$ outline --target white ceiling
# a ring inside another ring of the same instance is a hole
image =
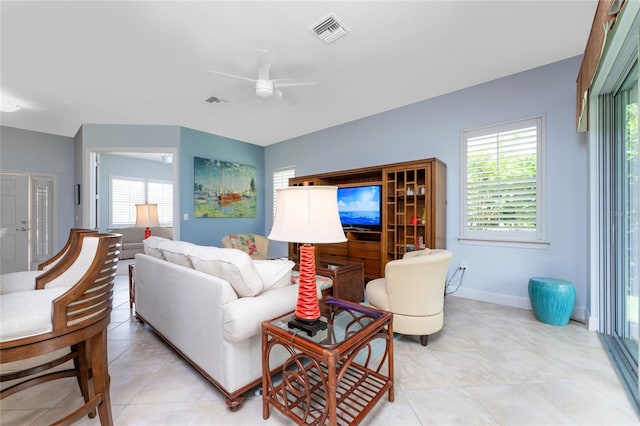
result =
[[[252,2],[242,1],[68,1],[0,1],[0,90],[4,101],[20,103],[21,111],[0,114],[1,125],[73,137],[82,123],[179,125],[264,146],[584,53],[597,1],[341,1]],[[248,96],[236,102],[209,104],[204,101],[211,96],[232,100],[245,91],[251,83],[206,73],[213,70],[257,78],[256,48],[270,51],[272,78],[313,77],[318,85],[283,88],[283,101]],[[308,29],[331,12],[350,30],[348,35],[327,46]]]

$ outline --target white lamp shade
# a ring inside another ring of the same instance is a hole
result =
[[[143,204],[136,204],[136,227],[151,227],[159,225],[158,212],[158,208],[157,204]]]
[[[279,241],[303,243],[328,243],[343,242],[347,240],[340,222],[337,201],[337,187],[331,186],[300,186],[277,189],[276,213],[269,239]]]

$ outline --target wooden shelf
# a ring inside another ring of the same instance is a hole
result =
[[[316,256],[330,259],[363,262],[365,279],[369,280],[384,276],[384,267],[388,261],[401,258],[412,243],[415,247],[415,240],[421,237],[424,245],[429,248],[446,248],[446,165],[438,159],[432,158],[420,160],[290,178],[289,182],[290,186],[311,185],[324,185],[347,186],[357,184],[378,184],[382,186],[382,231],[347,231],[347,243],[317,245]],[[297,245],[289,244],[289,256],[297,256]],[[415,217],[420,223],[410,224],[411,217]]]

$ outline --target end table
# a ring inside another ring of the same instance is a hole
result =
[[[288,321],[295,315],[291,313],[262,323],[262,353],[263,419],[268,419],[271,405],[299,424],[328,425],[346,424],[355,425],[361,422],[377,402],[388,392],[388,400],[394,402],[392,313],[329,297],[326,302],[330,312],[321,318],[329,326],[312,337],[288,327]],[[284,350],[291,355],[280,367],[270,371],[270,352]]]

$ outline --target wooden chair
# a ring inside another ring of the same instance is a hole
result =
[[[78,235],[82,233],[94,233],[98,231],[88,229],[78,228],[71,228],[69,232],[68,238],[65,244],[61,250],[48,260],[43,262],[38,265],[37,269],[43,271],[41,270],[46,270],[54,266],[63,256],[69,252],[69,248],[74,245],[78,243]]]
[[[72,258],[66,265],[71,265],[74,258],[78,256],[79,252],[70,249],[80,243],[80,235],[90,233],[97,234],[97,232],[88,229],[72,228],[70,230],[68,238],[63,248],[50,259],[38,265],[38,270],[21,271],[8,273],[0,275],[0,294],[4,294],[19,291],[36,290],[36,278],[58,264],[66,257]]]
[[[54,424],[64,425],[73,423],[86,415],[93,418],[97,409],[101,425],[113,425],[111,409],[107,353],[107,329],[112,308],[114,279],[121,248],[121,234],[79,234],[79,243],[69,247],[69,254],[48,270],[36,278],[36,290],[9,293],[0,296],[2,321],[0,325],[0,361],[3,365],[32,358],[66,348],[72,349],[52,361],[20,370],[4,373],[0,377],[1,382],[12,382],[0,392],[0,400],[32,386],[65,377],[76,377],[84,400],[85,404]],[[42,374],[71,360],[74,367]],[[42,320],[47,318],[51,322],[42,329]]]

